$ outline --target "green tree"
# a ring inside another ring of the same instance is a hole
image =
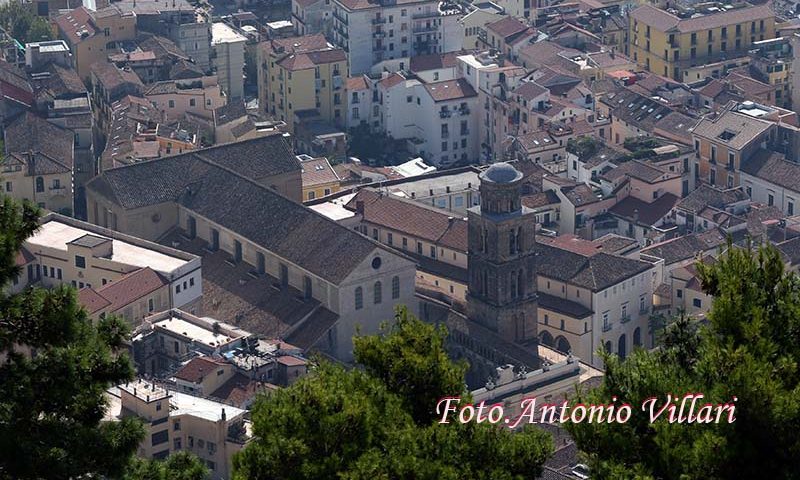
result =
[[[800,281],[795,274],[784,272],[780,254],[772,247],[739,249],[730,246],[716,264],[700,266],[703,290],[714,297],[707,324],[697,329],[686,320],[680,320],[667,329],[662,347],[654,352],[636,351],[624,363],[614,356],[606,356],[606,376],[600,389],[580,395],[576,402],[607,403],[613,395],[637,408],[648,397],[700,392],[706,396],[701,402],[726,403],[736,397],[736,421],[705,424],[669,423],[660,419],[651,425],[646,414],[634,414],[627,424],[571,424],[567,426],[579,446],[587,455],[593,469],[593,478],[621,478],[619,472],[629,472],[627,479],[638,476],[668,479],[800,478],[797,464],[800,454],[800,369]]]
[[[106,319],[93,326],[78,303],[73,289],[65,287],[55,289],[29,288],[18,294],[7,295],[6,288],[19,272],[14,260],[22,244],[37,228],[38,210],[27,202],[20,204],[4,196],[0,205],[0,391],[4,392],[0,399],[0,478],[73,478],[88,474],[114,475],[123,471],[143,436],[142,425],[135,420],[101,423],[106,407],[104,392],[109,385],[131,379],[133,371],[127,356],[114,353],[122,344],[127,332],[126,325],[115,319]]]
[[[199,458],[187,451],[172,453],[165,461],[135,458],[126,471],[123,480],[203,480],[207,478],[209,474],[209,470]]]
[[[30,42],[51,40],[54,38],[52,29],[46,19],[34,15],[30,8],[21,2],[12,1],[0,6],[0,25],[14,38],[23,44]]]
[[[422,321],[409,314],[406,307],[398,307],[395,321],[390,325],[384,325],[383,335],[359,336],[354,338],[354,354],[356,362],[364,366],[367,372],[382,381],[390,391],[400,396],[406,403],[405,407],[418,424],[428,424],[436,417],[435,408],[438,400],[446,396],[466,396],[464,379],[468,366],[465,362],[455,363],[450,360],[444,347],[447,334],[444,326],[437,327]]]
[[[520,480],[537,476],[553,448],[548,435],[535,427],[516,432],[486,424],[435,423],[431,411],[440,396],[464,395],[463,366],[447,360],[444,348],[445,331],[416,320],[403,309],[398,309],[397,324],[384,330],[384,335],[357,337],[356,357],[366,362],[363,369],[348,370],[323,362],[313,372],[290,387],[259,399],[253,410],[255,440],[234,458],[235,479],[315,479],[319,478],[366,479],[453,479]],[[432,407],[425,405],[421,399],[431,399]],[[395,356],[391,360],[380,356]]]

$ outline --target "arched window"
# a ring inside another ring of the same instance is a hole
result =
[[[397,300],[400,296],[400,280],[398,276],[394,276],[392,279],[392,298]]]
[[[380,304],[382,301],[382,286],[380,281],[376,281],[374,285],[374,304]]]
[[[487,295],[488,293],[488,274],[485,270],[481,272],[482,279],[481,280],[481,294],[483,295]]]
[[[641,332],[640,327],[638,327],[634,330],[633,337],[633,345],[636,346],[641,346]]]
[[[525,295],[525,279],[524,272],[521,268],[518,273],[517,287],[518,289],[518,296],[521,297]]]
[[[627,335],[623,334],[619,336],[618,345],[618,355],[621,359],[625,359],[627,353],[626,346],[626,336]]]
[[[511,255],[515,254],[517,249],[516,240],[517,239],[515,231],[513,229],[509,231],[509,254]]]
[[[540,342],[545,345],[550,346],[554,346],[554,340],[552,336],[549,332],[545,330],[540,335]]]
[[[359,310],[363,308],[363,290],[360,286],[355,288],[355,310]]]
[[[512,271],[510,275],[510,291],[511,297],[512,299],[517,297],[517,273],[516,271]]]
[[[516,234],[516,247],[518,252],[522,252],[524,249],[522,239],[522,227],[518,227]]]
[[[36,180],[36,192],[40,193],[45,191],[44,190],[44,181],[43,177],[37,177]]]

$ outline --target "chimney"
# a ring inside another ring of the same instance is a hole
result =
[[[454,217],[452,216],[448,216],[448,221],[449,225],[453,225],[454,221]]]
[[[222,408],[221,415],[221,417],[222,421],[226,421],[226,413],[225,408]]]
[[[639,209],[637,208],[635,208],[633,212],[633,218],[634,222],[638,222],[639,218]]]
[[[364,213],[364,201],[362,200],[357,200],[356,203],[356,213],[360,215],[363,215]]]

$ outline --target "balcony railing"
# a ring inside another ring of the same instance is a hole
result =
[[[607,332],[611,330],[612,326],[612,324],[611,323],[607,323],[603,325],[602,330],[603,332]]]
[[[381,17],[377,18],[373,18],[371,22],[374,25],[378,25],[385,24],[387,20],[385,17]]]
[[[631,320],[631,316],[628,314],[626,314],[620,317],[620,323],[624,323],[623,324],[628,322]]]

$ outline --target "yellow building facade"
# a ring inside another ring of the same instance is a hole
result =
[[[680,81],[695,81],[688,72],[699,65],[714,63],[745,56],[754,43],[775,37],[775,17],[769,5],[736,8],[725,11],[719,10],[684,18],[679,17],[650,5],[644,5],[631,12],[629,27],[629,51],[634,61],[647,70]]]
[[[345,119],[347,57],[343,50],[330,46],[321,34],[273,40],[264,43],[259,50],[260,56],[258,78],[260,105],[264,105],[265,113],[278,120],[286,122],[288,130],[293,133],[297,113],[301,112],[332,124],[343,126]]]

